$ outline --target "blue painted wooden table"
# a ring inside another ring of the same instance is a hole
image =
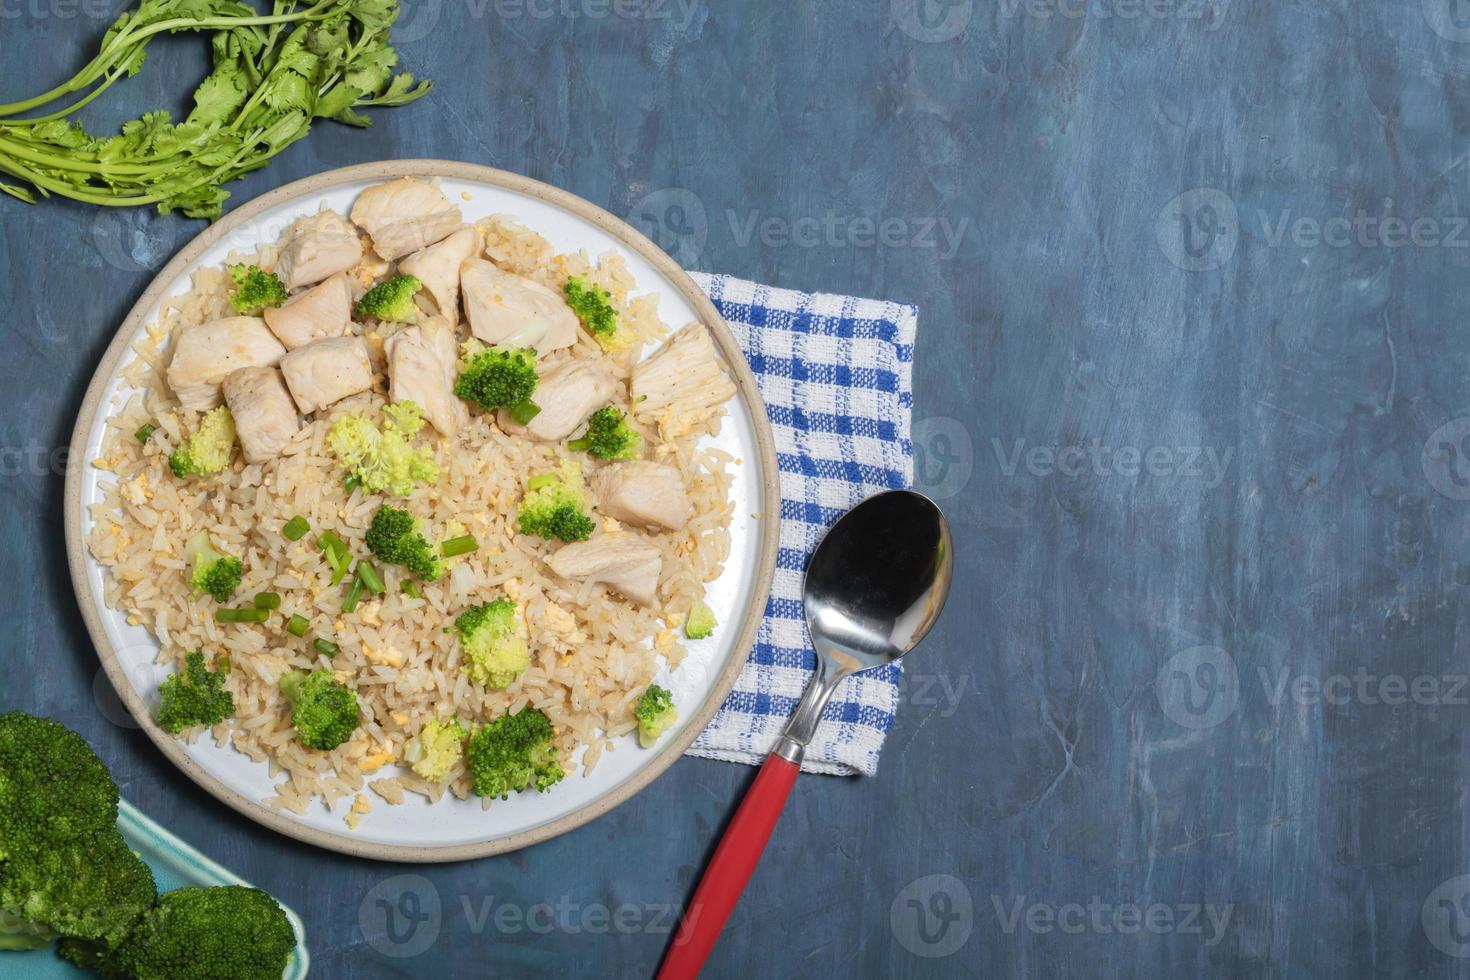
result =
[[[1209,0],[912,0],[842,5],[646,0],[422,0],[398,29],[404,64],[438,81],[434,96],[356,133],[326,125],[234,189],[236,201],[330,166],[398,156],[440,156],[490,164],[559,184],[640,223],[686,264],[789,286],[905,299],[921,306],[915,394],[920,483],[946,505],[959,538],[956,601],[919,654],[877,779],[803,779],[709,970],[710,976],[1402,976],[1470,974],[1470,851],[1463,808],[1470,781],[1467,599],[1470,595],[1470,289],[1470,23],[1452,0],[1286,3]],[[119,714],[82,628],[63,561],[60,457],[86,380],[119,319],[157,268],[201,226],[182,218],[0,201],[6,351],[0,359],[0,702],[67,718],[100,748],[129,798],[222,862],[284,897],[304,915],[322,977],[647,975],[750,769],[689,759],[612,815],[542,847],[473,864],[408,869],[305,850],[222,809],[171,768]],[[18,98],[58,79],[86,57],[116,0],[2,0],[0,92]],[[175,38],[89,120],[98,128],[159,104],[180,107],[205,61],[197,42]]]

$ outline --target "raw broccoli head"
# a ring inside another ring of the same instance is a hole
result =
[[[538,709],[528,707],[515,714],[505,715],[475,731],[466,750],[466,761],[474,781],[474,791],[477,795],[505,799],[512,792],[519,792],[533,785],[539,791],[545,791],[565,776],[565,771],[555,759],[556,749],[550,744],[555,733],[549,719]]]
[[[467,733],[457,719],[437,720],[427,722],[420,731],[406,742],[403,755],[415,773],[425,779],[437,782],[444,779],[463,752],[463,743]]]
[[[419,279],[410,275],[398,275],[374,286],[354,306],[354,315],[359,318],[368,318],[403,323],[414,323],[418,321],[419,310],[412,298],[424,285]]]
[[[515,349],[485,349],[477,352],[461,361],[461,371],[454,385],[454,391],[457,396],[486,410],[509,408],[522,425],[540,411],[531,398],[537,388],[538,380],[534,350],[529,348]]]
[[[572,460],[564,460],[556,473],[540,474],[529,481],[518,512],[518,528],[520,533],[569,542],[587,540],[595,526],[588,514],[585,486],[582,480],[580,464]]]
[[[188,582],[196,593],[208,593],[219,603],[227,602],[242,581],[243,565],[240,559],[220,553],[213,548],[207,532],[200,531],[191,536],[186,546],[186,554],[192,561],[193,569]]]
[[[516,603],[508,599],[499,600],[473,607],[458,616],[455,623],[464,655],[462,668],[473,681],[491,688],[505,688],[531,664],[526,641],[520,637]]]
[[[640,698],[633,711],[639,727],[639,742],[645,748],[651,747],[657,740],[678,718],[671,692],[656,684],[650,686]]]
[[[610,293],[604,288],[588,282],[584,277],[572,276],[565,282],[564,291],[567,302],[582,324],[605,351],[610,351],[627,347],[629,341],[625,333],[619,329],[617,310],[612,305]]]
[[[293,706],[292,720],[301,742],[311,748],[322,750],[334,749],[351,737],[360,722],[356,692],[336,681],[330,671],[318,670],[308,674],[303,671],[289,671],[280,679],[280,689]]]
[[[231,885],[215,887],[185,887],[163,894],[126,939],[110,952],[81,944],[64,944],[62,954],[72,961],[112,976],[126,976],[144,980],[279,980],[288,965],[297,941],[285,912],[271,896],[259,889]]]
[[[258,316],[267,308],[279,307],[287,301],[287,290],[282,280],[273,273],[267,272],[254,265],[236,263],[228,266],[228,271],[237,286],[231,297],[231,305],[237,313],[250,316]]]
[[[8,857],[20,838],[47,840],[66,839],[112,828],[116,819],[118,791],[106,767],[80,736],[56,722],[17,711],[0,714],[0,861]]]
[[[10,853],[0,867],[0,908],[35,927],[44,926],[57,935],[113,943],[120,941],[156,898],[156,889],[151,870],[131,849],[114,826],[65,841],[32,841]]]
[[[696,601],[691,608],[685,621],[684,628],[685,636],[690,639],[701,639],[709,637],[718,623],[712,609],[702,601]]]
[[[334,421],[328,432],[328,442],[336,456],[360,482],[365,490],[372,493],[386,492],[399,496],[409,496],[417,484],[435,480],[438,474],[431,447],[416,448],[411,440],[424,424],[419,408],[414,403],[406,402],[385,405],[382,411],[384,418],[381,429],[366,417],[359,415],[343,415]]]
[[[568,442],[568,448],[574,451],[584,451],[595,458],[606,460],[632,459],[638,455],[642,442],[642,436],[628,424],[624,413],[615,407],[607,406],[593,413],[582,436]]]
[[[378,510],[365,536],[366,545],[376,557],[387,563],[404,565],[417,577],[427,580],[436,580],[443,574],[443,561],[434,545],[417,530],[417,522],[408,511],[385,504]]]
[[[225,406],[219,406],[204,413],[194,432],[168,456],[170,470],[179,478],[217,473],[229,466],[237,433],[232,415]]]
[[[205,666],[203,652],[195,651],[187,655],[184,667],[164,680],[160,687],[160,703],[157,713],[157,719],[161,727],[174,734],[194,725],[213,725],[233,715],[235,708],[232,695],[223,689],[228,671],[211,671]]]

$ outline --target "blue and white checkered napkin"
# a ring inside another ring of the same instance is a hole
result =
[[[909,486],[912,481],[912,364],[917,308],[897,303],[778,289],[737,279],[695,273],[693,278],[709,295],[739,341],[763,393],[778,457],[782,500],[778,558],[770,599],[754,646],[734,688],[712,722],[691,746],[689,754],[758,765],[776,742],[815,668],[801,604],[803,573],[814,546],[838,517],[858,502],[882,490]],[[876,774],[882,743],[893,722],[898,701],[899,665],[891,665],[847,679],[836,691],[805,757],[804,770],[839,775]]]

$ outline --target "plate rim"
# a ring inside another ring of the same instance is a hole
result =
[[[754,643],[768,599],[775,568],[780,527],[777,458],[768,416],[756,380],[728,324],[685,270],[640,231],[604,209],[572,193],[530,177],[474,163],[430,158],[404,158],[335,168],[284,184],[239,206],[191,239],[153,278],[122,321],[97,366],[85,392],[70,439],[63,503],[68,568],[79,609],[101,663],[124,705],[156,747],[193,782],[246,818],[288,837],[321,848],[372,860],[420,863],[465,861],[514,851],[557,837],[608,813],[648,786],[674,763],[705,728],[730,693]],[[262,212],[350,183],[406,176],[477,181],[526,195],[561,208],[598,227],[645,260],[671,282],[713,336],[752,419],[761,469],[760,538],[752,590],[728,659],[721,669],[709,694],[677,738],[660,747],[648,763],[611,790],[552,821],[495,840],[439,846],[383,844],[313,827],[228,787],[184,751],[182,745],[158,726],[142,697],[133,688],[108,637],[87,577],[87,553],[82,531],[82,477],[88,438],[107,390],[150,310],[204,252]]]

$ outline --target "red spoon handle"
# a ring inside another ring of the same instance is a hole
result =
[[[659,980],[686,980],[697,976],[754,871],[784,806],[799,770],[798,766],[776,755],[769,755],[723,836],[701,880],[674,941],[665,958],[658,974]]]

